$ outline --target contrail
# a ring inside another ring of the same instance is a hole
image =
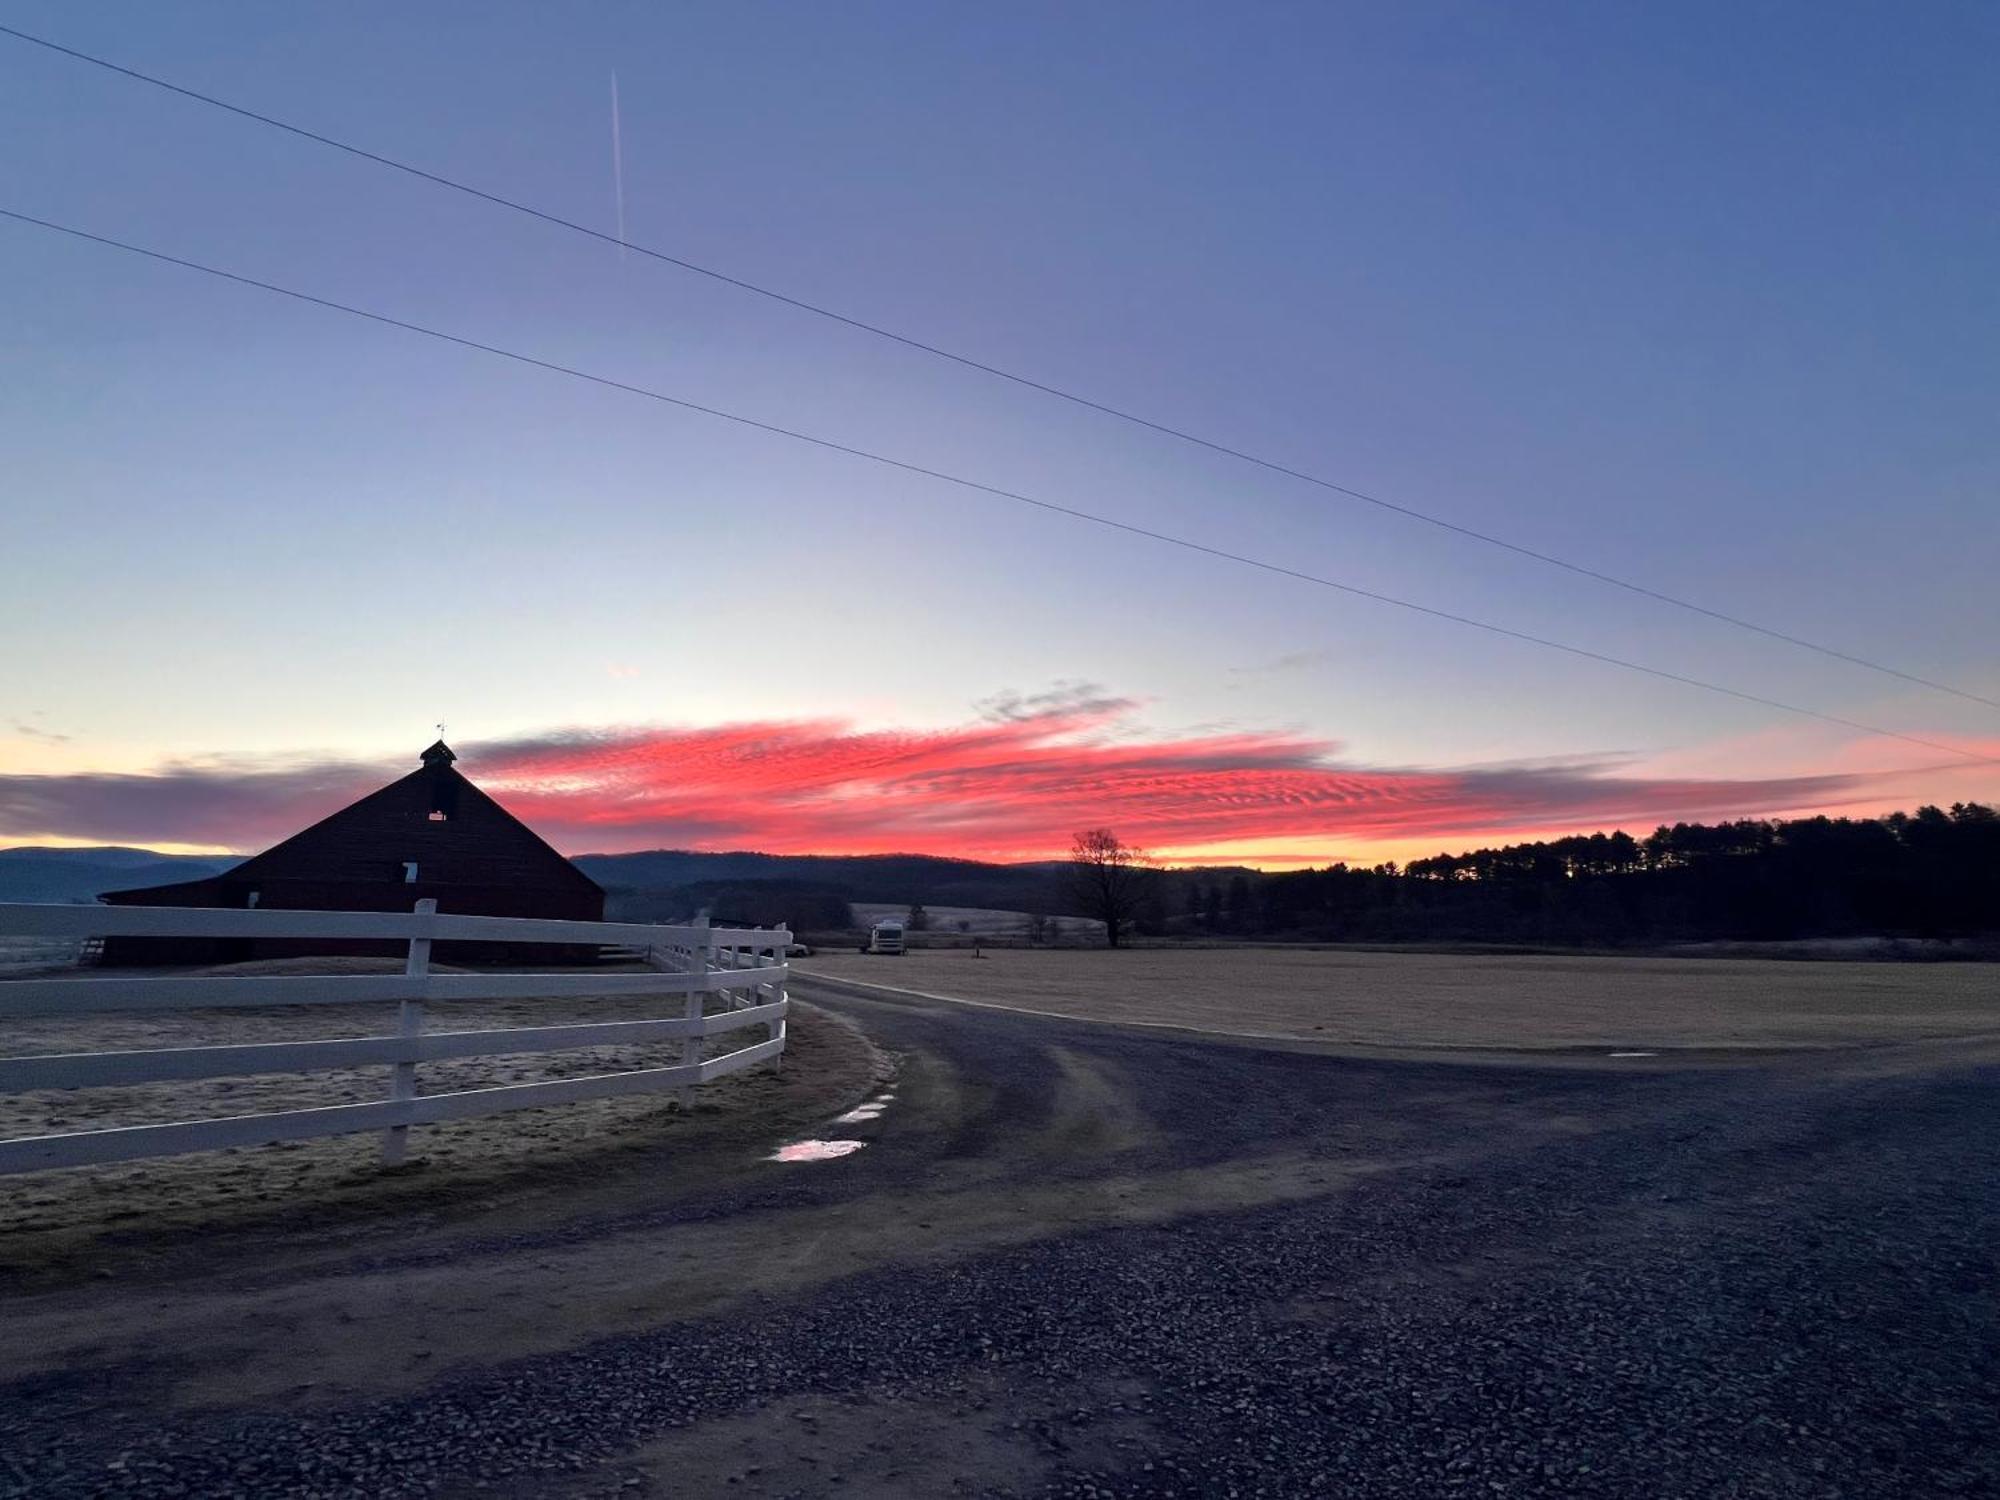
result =
[[[622,166],[622,148],[617,73],[611,73],[611,143],[616,211],[616,227],[619,243],[619,257],[622,263],[625,257],[626,226]]]

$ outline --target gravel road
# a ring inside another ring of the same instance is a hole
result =
[[[835,1162],[781,1166],[758,1141],[682,1175],[642,1162],[562,1192],[309,1243],[162,1251],[95,1279],[0,1304],[0,1495],[841,1495],[1185,1496],[1332,1495],[1846,1496],[2000,1495],[2000,1052],[1945,1043],[1762,1060],[1336,1056],[801,988],[902,1056],[894,1099],[878,1116],[824,1132],[869,1143]]]

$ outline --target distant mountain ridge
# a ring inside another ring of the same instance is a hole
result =
[[[837,890],[852,900],[900,902],[916,900],[942,905],[1021,907],[1043,899],[1059,866],[1056,862],[1003,865],[919,855],[836,856],[657,850],[630,853],[576,855],[574,864],[610,889],[653,890],[721,883],[801,883]],[[63,848],[22,846],[0,849],[0,901],[45,902],[90,902],[103,892],[203,878],[241,863],[236,856],[185,856],[122,846]]]
[[[682,891],[692,887],[793,885],[836,894],[848,901],[1051,911],[1063,906],[1062,860],[1003,864],[925,855],[781,855],[747,851],[650,850],[627,853],[574,855],[573,863],[609,890],[620,892]],[[204,878],[240,864],[240,857],[172,855],[126,846],[59,848],[26,846],[0,849],[0,902],[93,902],[101,892]],[[1198,872],[1212,878],[1256,873],[1236,867],[1217,867]]]
[[[0,849],[0,901],[47,903],[91,903],[104,891],[149,886],[202,878],[228,869],[240,862],[239,857],[170,855],[151,850],[119,846],[64,848],[24,846]]]
[[[53,864],[84,864],[108,867],[132,867],[186,860],[228,866],[240,862],[240,857],[231,855],[199,856],[174,855],[146,848],[125,846],[52,847],[47,846],[16,846],[0,849],[0,862],[31,860]]]
[[[1045,901],[1061,865],[1053,861],[1002,865],[925,855],[775,855],[748,851],[710,852],[657,850],[620,854],[575,855],[573,863],[608,889],[655,889],[725,882],[799,882],[836,890],[852,901],[895,902],[921,901],[929,904],[1027,909]]]

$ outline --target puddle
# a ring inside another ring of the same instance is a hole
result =
[[[877,1119],[883,1114],[887,1106],[896,1097],[890,1092],[879,1095],[872,1099],[837,1117],[834,1123],[846,1125],[862,1123]]]
[[[804,1140],[787,1144],[774,1151],[768,1159],[786,1163],[825,1161],[845,1156],[861,1149],[867,1143],[861,1140]]]
[[[1658,1055],[1655,1051],[1614,1051],[1607,1055],[1613,1058],[1627,1058],[1650,1057]]]

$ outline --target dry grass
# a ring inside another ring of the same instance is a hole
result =
[[[447,1185],[490,1184],[518,1171],[577,1170],[602,1151],[687,1134],[692,1122],[668,1095],[642,1094],[422,1127],[412,1132],[410,1154],[426,1169],[413,1179],[378,1172],[379,1132],[0,1178],[0,1275],[56,1238],[241,1211],[282,1213],[287,1206],[431,1197]],[[144,1085],[0,1094],[0,1138],[373,1101],[385,1097],[389,1069],[375,1066]],[[393,1034],[395,1005],[377,1003],[172,1012],[133,1012],[10,1019],[0,1051],[12,1056]],[[760,1067],[703,1086],[694,1115],[722,1128],[717,1138],[755,1145],[784,1121],[825,1112],[862,1094],[876,1075],[879,1060],[859,1034],[823,1015],[794,1013],[783,1071]],[[419,1066],[420,1094],[665,1066],[680,1060],[680,1041],[450,1060]],[[661,997],[625,996],[433,1003],[426,1029],[438,1031],[637,1019],[663,1014]],[[365,959],[314,959],[235,965],[212,972],[233,974],[360,973],[400,969],[400,962]],[[761,1027],[707,1039],[710,1052],[730,1051],[763,1039]]]
[[[1258,948],[1254,949],[994,950],[979,960],[966,951],[914,951],[901,959],[832,953],[794,964],[799,971],[1095,1020],[1152,1023],[1373,1045],[1525,1049],[1594,1048],[1802,1048],[1913,1040],[2000,1030],[2000,969],[1980,964],[1934,965],[1596,957],[1493,956]]]

